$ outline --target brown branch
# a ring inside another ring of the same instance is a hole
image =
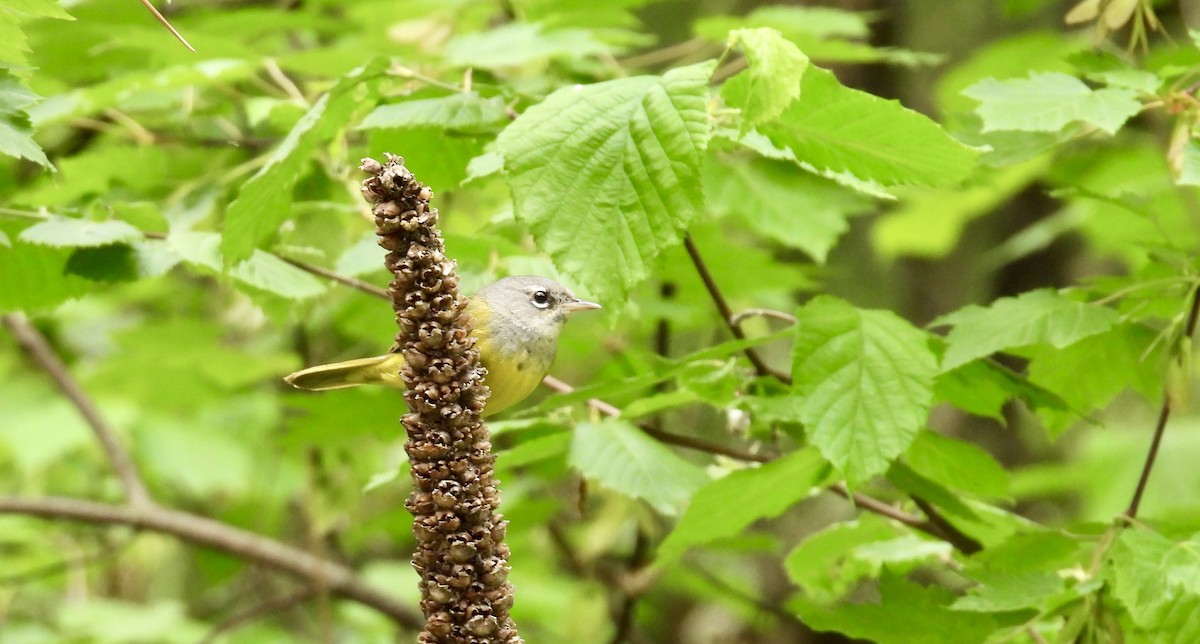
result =
[[[374,608],[405,628],[418,630],[425,622],[416,611],[363,581],[350,569],[314,556],[302,550],[254,533],[207,518],[159,506],[129,507],[61,497],[32,498],[0,497],[0,512],[100,524],[123,525],[174,536],[191,543],[216,549],[291,574],[302,581],[329,588],[334,594]]]
[[[72,403],[84,418],[104,450],[107,459],[120,480],[128,502],[135,507],[150,506],[153,501],[130,457],[118,440],[114,430],[100,413],[93,402],[70,374],[66,367],[42,334],[20,312],[3,316],[2,320],[4,325],[36,364],[51,377],[59,389]]]
[[[857,507],[891,519],[911,528],[947,542],[966,555],[981,550],[981,545],[972,538],[962,533],[947,521],[930,505],[921,498],[914,496],[914,501],[930,518],[923,519],[918,516],[910,514],[882,501],[860,493],[851,493],[844,483],[839,482],[827,488],[832,492],[849,500]],[[934,520],[935,515],[939,520]]]
[[[153,14],[155,18],[175,36],[186,48],[195,53],[196,51],[188,42],[167,20],[148,0],[140,0],[143,5]]]
[[[1129,506],[1123,514],[1124,518],[1131,519],[1136,518],[1148,482],[1149,476],[1156,459],[1171,411],[1171,404],[1170,395],[1164,392],[1159,414],[1156,423],[1150,447]],[[1198,317],[1200,317],[1200,286],[1193,290],[1191,306],[1184,329],[1184,338],[1190,338],[1194,336]]]
[[[385,289],[355,278],[343,275],[322,267],[286,257],[278,256],[285,262],[312,274],[320,276],[383,299],[391,299]]]
[[[764,463],[773,460],[772,456],[765,454],[758,454],[688,436],[674,434],[643,424],[638,423],[637,427],[650,436],[662,442],[707,453],[718,454],[745,461]],[[593,398],[587,401],[587,405],[606,415],[616,417],[621,415],[620,409],[602,400]],[[560,393],[568,393],[575,390],[573,386],[548,374],[543,380],[543,384],[549,388]]]
[[[743,340],[747,337],[738,324],[734,323],[734,314],[717,285],[715,280],[694,243],[689,235],[684,235],[684,242],[685,247],[698,273],[720,314],[725,325],[737,339]],[[745,353],[759,375],[764,376],[772,376],[784,383],[791,384],[791,376],[774,370],[766,364],[754,349],[746,348]]]

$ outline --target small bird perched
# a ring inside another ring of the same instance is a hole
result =
[[[568,288],[552,280],[536,276],[513,276],[504,278],[484,288],[469,299],[466,309],[475,321],[473,333],[482,365],[489,371],[484,381],[492,391],[482,415],[489,416],[520,402],[533,391],[548,372],[555,358],[558,339],[569,312],[602,308],[599,304],[578,299]],[[383,384],[402,389],[406,386],[399,374],[405,362],[398,352],[385,355],[311,367],[289,375],[284,379],[294,387],[315,391],[331,390],[365,384]]]

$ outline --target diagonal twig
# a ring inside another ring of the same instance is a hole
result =
[[[734,322],[735,316],[716,283],[712,275],[694,243],[689,235],[684,235],[684,242],[685,247],[698,273],[720,314],[724,323],[733,335],[740,340],[746,339],[746,335],[738,324]],[[785,383],[790,384],[792,379],[790,375],[776,371],[767,365],[753,348],[746,348],[745,353],[759,375],[764,376],[771,376]]]
[[[1149,476],[1156,459],[1157,455],[1171,411],[1171,403],[1170,396],[1164,393],[1158,417],[1156,423],[1149,451],[1146,458],[1130,504],[1123,514],[1124,518],[1131,519],[1136,518],[1148,482]],[[1190,338],[1194,336],[1198,317],[1200,317],[1200,287],[1193,290],[1191,304],[1184,330],[1184,338]]]
[[[140,0],[143,5],[153,14],[155,18],[175,36],[186,48],[194,53],[197,51],[190,44],[148,0]]]
[[[121,482],[127,501],[131,506],[140,507],[153,505],[152,499],[128,453],[120,443],[113,428],[99,412],[94,403],[70,374],[64,364],[40,332],[30,324],[27,318],[20,312],[2,316],[4,325],[37,365],[51,377],[60,390],[72,403],[84,418],[101,445],[110,464]]]

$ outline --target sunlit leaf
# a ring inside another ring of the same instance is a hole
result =
[[[646,501],[663,514],[678,514],[695,492],[708,482],[709,478],[702,469],[674,454],[671,450],[624,421],[609,419],[598,423],[581,424],[575,428],[570,454],[570,463],[585,476],[612,490]]]
[[[647,278],[650,260],[667,247],[678,243],[684,227],[700,212],[703,201],[700,177],[703,154],[708,141],[707,84],[713,65],[707,63],[670,71],[665,76],[644,76],[560,89],[522,115],[499,135],[496,148],[503,154],[518,218],[529,224],[541,250],[549,253],[562,273],[584,285],[601,300],[617,301],[631,285]]]
[[[810,441],[853,482],[863,482],[887,469],[889,462],[907,449],[926,420],[930,408],[936,364],[924,334],[894,314],[886,311],[858,309],[843,301],[822,295],[798,310],[792,372],[798,397],[802,397],[801,415]]]

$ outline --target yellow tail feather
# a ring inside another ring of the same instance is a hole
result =
[[[398,374],[404,364],[403,358],[398,353],[359,359],[311,367],[285,376],[284,380],[296,388],[314,391],[323,391],[351,387],[363,384],[384,384],[399,388],[404,386]]]

